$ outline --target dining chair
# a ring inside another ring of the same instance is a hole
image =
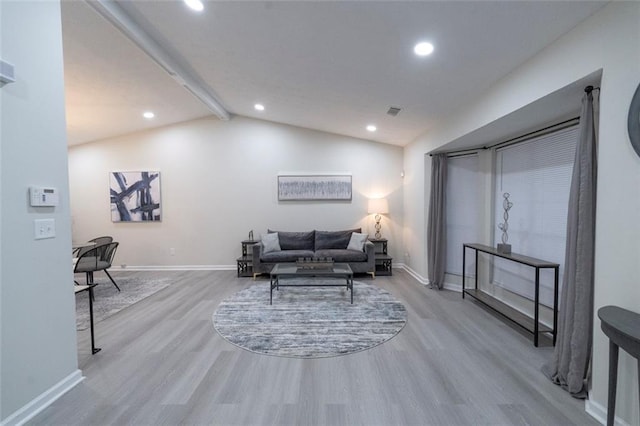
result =
[[[119,245],[119,242],[110,242],[108,249],[103,251],[103,255],[101,259],[107,265],[104,269],[105,274],[107,275],[116,288],[120,291],[120,289],[113,278],[109,273],[108,270],[112,265],[113,260],[115,256],[116,251]]]
[[[99,244],[86,250],[79,256],[74,268],[74,273],[86,273],[86,285],[93,284],[94,280],[93,273],[99,271],[104,271],[119,292],[120,289],[115,281],[108,272],[107,269],[111,267],[119,242],[110,242],[108,243]]]
[[[80,248],[74,257],[78,258],[85,252],[94,247],[102,244],[111,243],[114,239],[110,236],[101,236],[88,240],[88,243],[94,243],[94,245]]]

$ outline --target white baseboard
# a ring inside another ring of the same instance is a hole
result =
[[[399,264],[399,267],[403,269],[408,273],[420,283],[426,286],[430,285],[430,282],[428,278],[423,277],[414,270],[404,264]],[[462,286],[456,284],[445,282],[443,288],[443,289],[462,293]]]
[[[128,265],[121,265],[121,268],[112,268],[113,271],[194,271],[198,270],[217,271],[233,271],[237,270],[237,265],[155,265],[151,266],[139,265],[132,266]],[[404,263],[397,263],[393,265],[393,269],[403,269],[421,284],[427,286],[429,285],[429,281],[427,278],[423,277]],[[460,292],[463,290],[460,285],[445,283],[443,289]]]
[[[115,271],[190,271],[197,270],[220,271],[237,271],[237,265],[152,265],[154,266],[137,265],[133,266],[129,265],[125,265],[118,268],[114,267],[110,270]]]
[[[46,408],[71,389],[85,379],[80,370],[75,371],[47,390],[35,398],[27,404],[0,422],[0,426],[16,426],[24,424]]]
[[[599,422],[604,425],[606,424],[607,416],[607,408],[600,404],[588,398],[585,402],[585,411],[591,416]],[[616,416],[614,420],[614,425],[621,426],[629,426],[631,425],[620,418],[621,417]]]
[[[443,288],[444,289],[457,292],[460,293],[462,293],[462,287],[461,285],[445,282]]]
[[[403,269],[421,284],[425,285],[429,285],[429,281],[428,279],[423,277],[414,270],[405,264],[401,263],[397,266],[402,269]]]

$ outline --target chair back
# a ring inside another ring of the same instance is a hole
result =
[[[93,272],[107,269],[111,267],[114,256],[119,243],[117,242],[112,242],[93,246],[79,256],[74,268],[74,273],[80,273]]]
[[[100,236],[102,237],[97,237],[93,239],[89,240],[89,242],[95,242],[97,246],[98,245],[107,243],[111,243],[113,241],[113,237],[109,236]]]
[[[90,246],[81,248],[77,251],[76,257],[79,258],[86,252],[100,245],[106,244],[107,243],[111,243],[114,239],[110,236],[100,236],[102,237],[97,237],[87,241],[90,242],[94,242],[95,244],[94,246]]]
[[[101,261],[106,262],[108,266],[107,265],[104,269],[110,268],[112,265],[113,259],[114,257],[119,244],[118,242],[112,242],[107,245],[107,246],[102,252]]]
[[[106,249],[110,243],[99,245],[87,248],[81,253],[79,253],[77,261],[74,267],[74,273],[78,273],[93,272],[102,269],[99,267],[102,254]]]

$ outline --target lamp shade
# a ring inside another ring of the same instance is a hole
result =
[[[386,198],[378,198],[374,199],[369,199],[368,206],[368,214],[387,214],[389,210],[388,209],[388,202]]]

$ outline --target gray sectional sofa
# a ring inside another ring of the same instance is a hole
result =
[[[254,279],[258,274],[269,273],[276,263],[294,263],[300,258],[331,258],[337,263],[348,263],[354,273],[368,273],[375,277],[375,245],[364,237],[365,241],[361,250],[347,249],[355,232],[355,237],[362,237],[360,229],[333,231],[284,232],[268,230],[269,235],[263,236],[262,241],[252,246]],[[274,237],[276,241],[275,249],[273,243]],[[276,238],[273,234],[277,234]]]

